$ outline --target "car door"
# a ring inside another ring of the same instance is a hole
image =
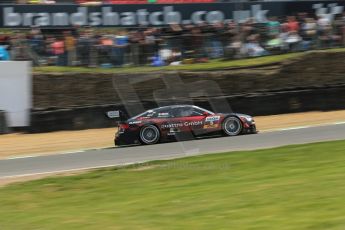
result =
[[[181,128],[183,132],[188,132],[194,134],[196,134],[202,129],[205,115],[204,115],[202,111],[195,111],[194,107],[192,106],[180,106],[182,107],[175,108],[174,114],[175,116],[183,126]]]
[[[173,136],[177,133],[183,131],[183,124],[180,118],[181,117],[176,117],[173,110],[169,107],[165,107],[155,110],[156,113],[152,120],[159,128],[162,133],[163,136]]]
[[[194,106],[190,116],[195,125],[191,126],[193,132],[195,136],[211,133],[218,131],[221,124],[220,121],[220,116],[209,111],[202,109],[198,107]]]

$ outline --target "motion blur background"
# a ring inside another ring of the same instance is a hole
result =
[[[27,94],[25,110],[30,114],[27,131],[51,131],[55,130],[109,127],[115,125],[99,114],[112,107],[122,109],[132,102],[134,107],[140,104],[142,109],[156,107],[159,103],[153,97],[155,91],[161,89],[169,74],[177,75],[184,83],[197,82],[201,76],[213,76],[205,79],[214,81],[222,89],[222,95],[207,95],[212,98],[225,97],[234,110],[250,113],[254,115],[264,115],[321,110],[341,109],[343,104],[336,102],[334,95],[342,95],[343,48],[345,44],[345,22],[344,1],[269,1],[259,2],[237,1],[202,1],[198,0],[178,1],[143,1],[4,1],[0,6],[2,13],[0,35],[0,60],[5,61],[26,61],[31,62],[34,70],[28,72]],[[122,98],[118,89],[127,90],[130,84],[134,88],[139,101],[128,101]],[[208,101],[200,96],[183,95],[201,106],[210,108]],[[120,87],[116,77],[124,77],[126,83]],[[183,98],[169,103],[179,103],[187,98]],[[260,102],[261,106],[253,106]],[[96,122],[94,117],[100,117]],[[324,73],[328,74],[326,79]]]

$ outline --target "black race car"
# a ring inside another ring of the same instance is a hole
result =
[[[198,137],[214,135],[236,136],[242,134],[250,134],[257,133],[255,122],[251,116],[242,114],[234,113],[225,114],[223,113],[215,113],[193,105],[174,105],[170,106],[161,107],[147,111],[120,123],[115,138],[115,145],[146,144],[153,144],[173,140],[183,140]],[[114,117],[119,116],[119,111],[108,112],[109,117]]]

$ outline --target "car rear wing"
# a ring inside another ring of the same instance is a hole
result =
[[[115,110],[113,111],[108,111],[106,114],[107,117],[111,119],[121,120],[122,115],[121,117],[122,112],[119,110]]]
[[[106,111],[106,116],[110,119],[112,119],[121,123],[122,122],[126,121],[129,117],[128,117],[127,113],[124,112],[120,110],[112,110],[107,112]]]

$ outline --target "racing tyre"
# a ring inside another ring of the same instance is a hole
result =
[[[240,119],[236,117],[228,117],[226,118],[225,118],[222,124],[222,129],[225,134],[225,135],[230,136],[234,136],[239,135],[242,131],[242,127],[243,129],[242,123]]]
[[[160,138],[160,133],[157,127],[153,125],[146,125],[148,126],[144,126],[140,131],[140,140],[143,144],[147,144],[147,145],[151,144],[155,144],[159,142]]]

